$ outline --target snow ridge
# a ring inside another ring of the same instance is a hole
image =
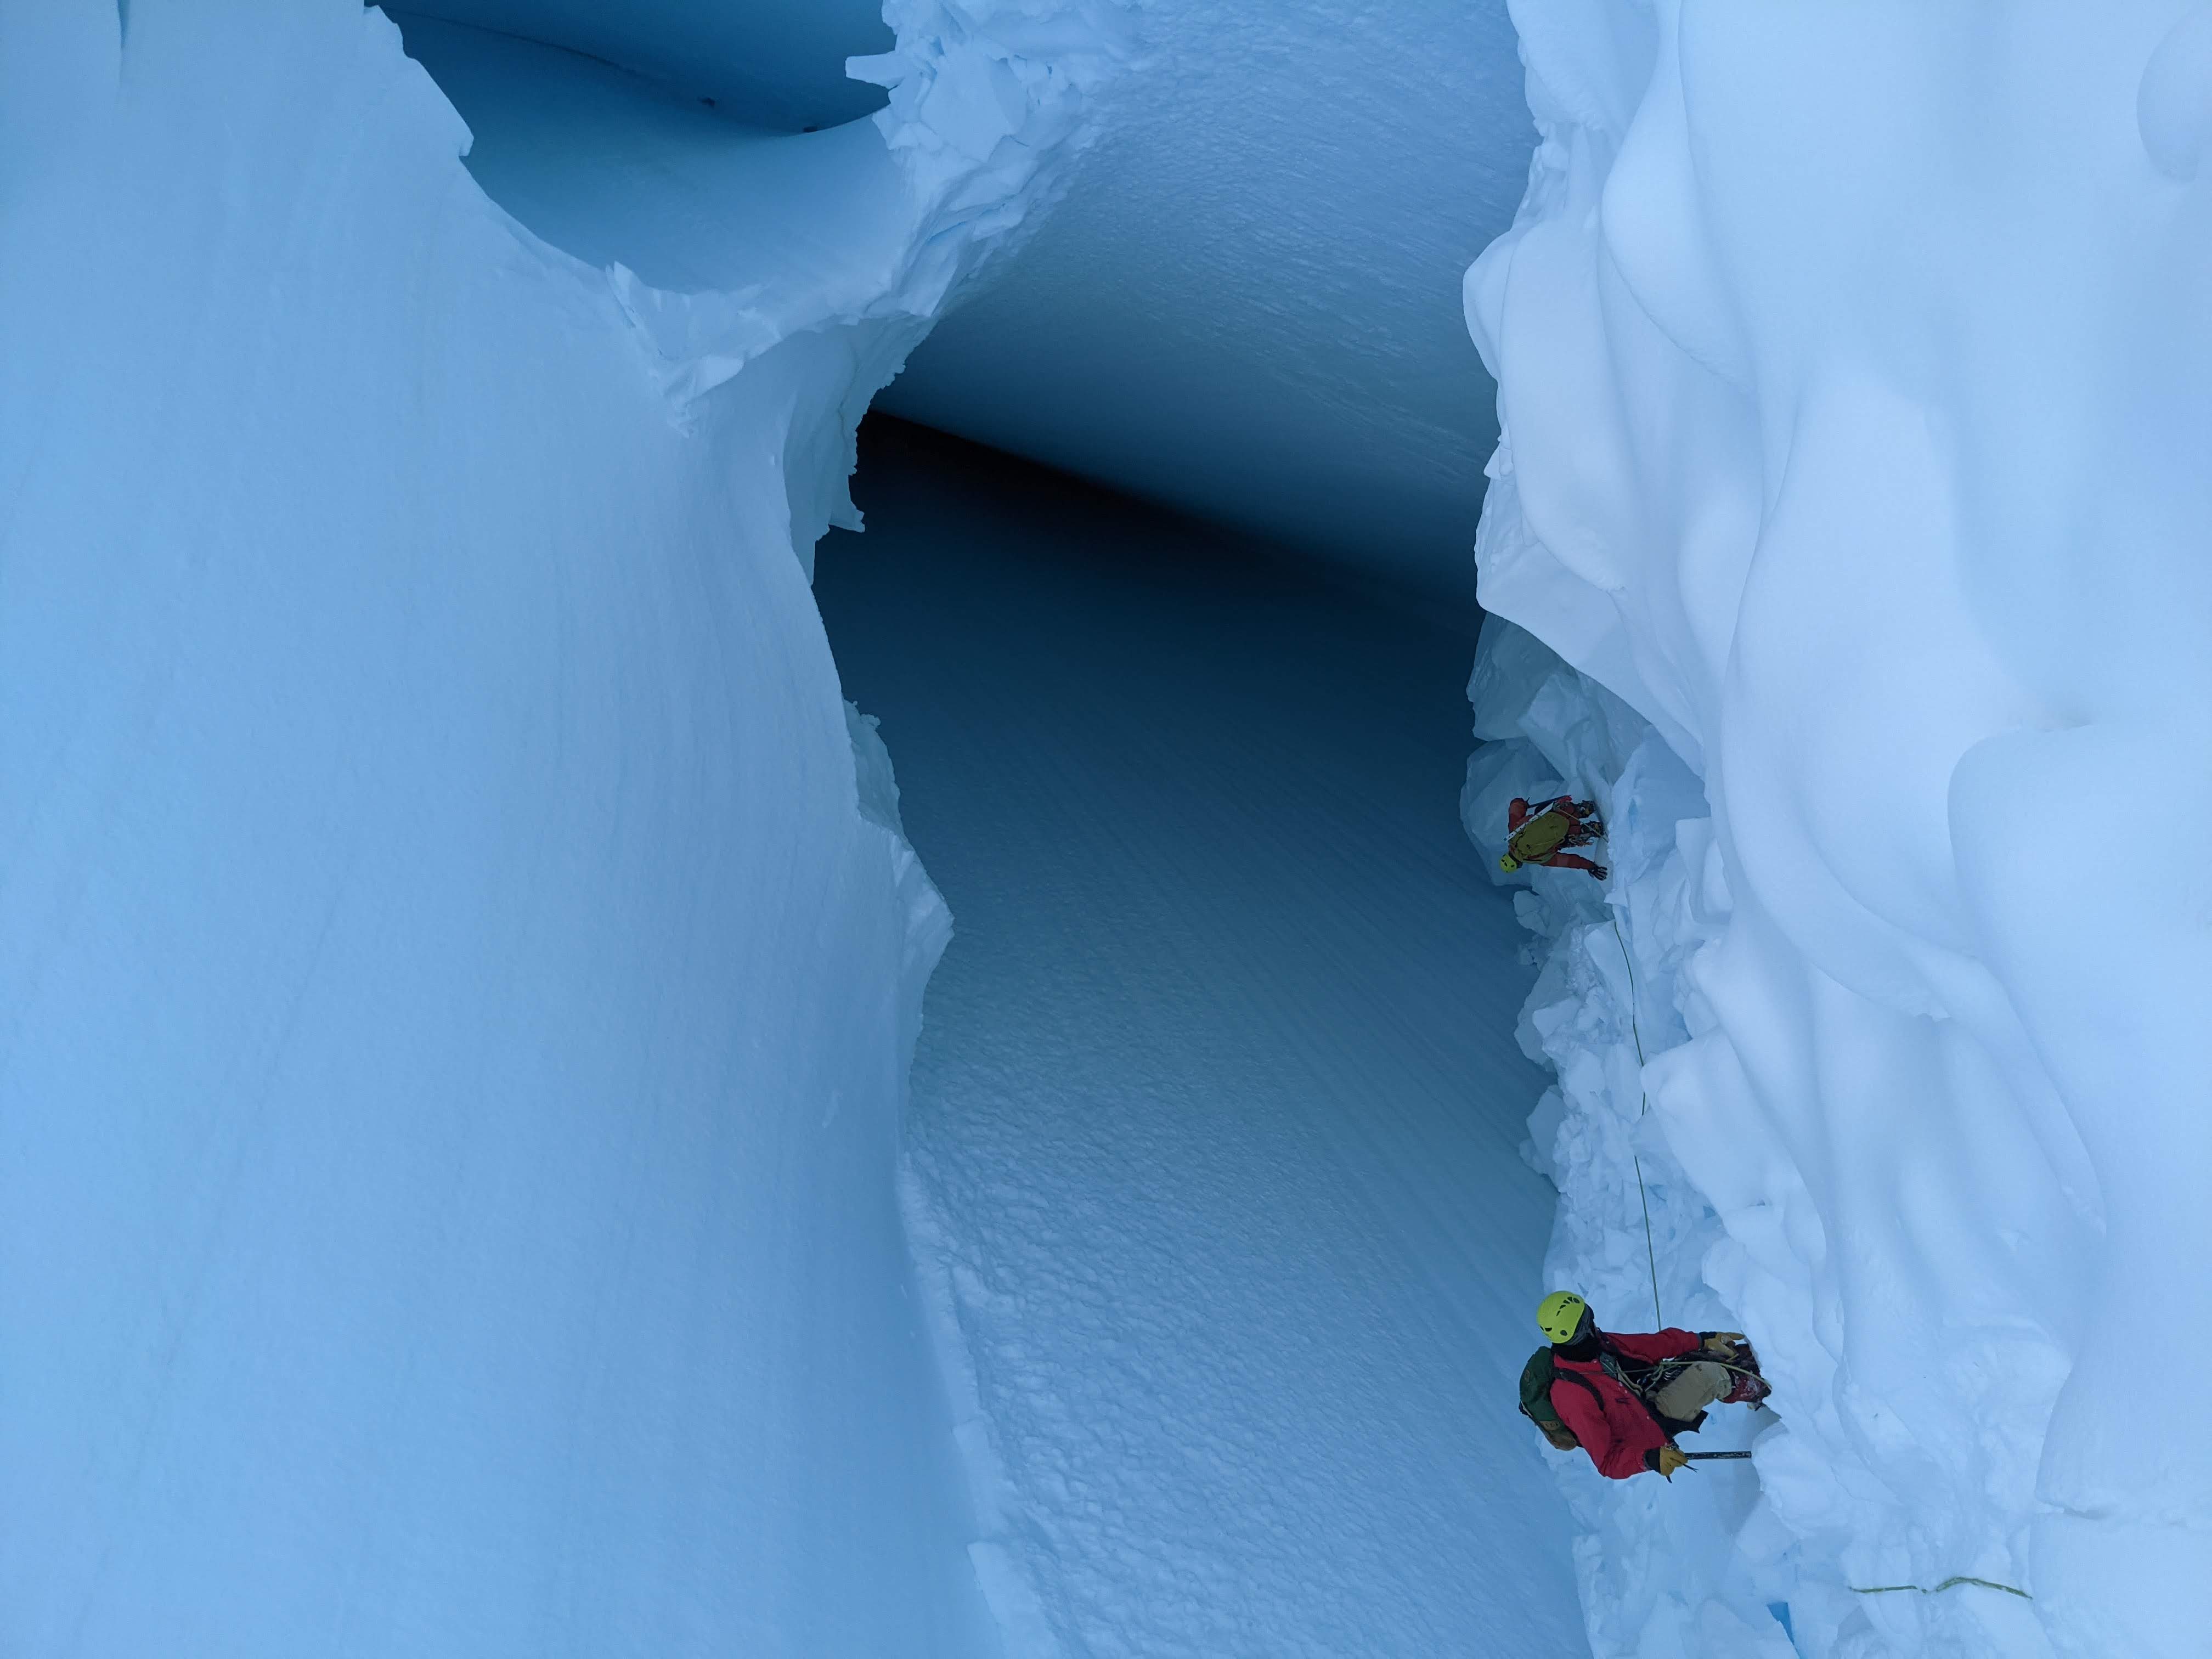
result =
[[[852,77],[890,89],[890,102],[869,119],[888,149],[903,191],[899,208],[872,229],[875,258],[848,271],[843,283],[758,283],[734,291],[673,293],[655,289],[617,263],[611,272],[623,304],[664,359],[672,398],[681,405],[705,393],[775,343],[803,329],[867,322],[890,324],[896,355],[875,354],[858,409],[886,383],[963,279],[1017,234],[1062,189],[1071,161],[1096,137],[1090,118],[1093,95],[1127,65],[1129,6],[1108,0],[1067,5],[958,6],[942,0],[891,0],[884,13],[897,39],[891,52],[848,60]]]
[[[601,266],[617,306],[633,326],[680,429],[693,429],[703,399],[755,362],[804,335],[824,335],[800,355],[842,356],[808,378],[845,383],[836,398],[797,398],[785,480],[794,499],[793,541],[804,564],[828,526],[859,526],[838,481],[852,471],[854,427],[958,289],[986,262],[1016,243],[1064,187],[1073,160],[1095,138],[1095,95],[1128,65],[1131,8],[1119,0],[1085,0],[1080,5],[895,3],[886,10],[896,40],[891,52],[849,60],[854,77],[890,88],[890,102],[867,121],[804,136],[761,131],[732,167],[726,155],[740,129],[690,114],[696,131],[677,137],[675,117],[662,116],[665,168],[629,176],[630,200],[600,204],[591,223],[545,224],[537,215],[581,123],[603,118],[607,100],[653,87],[593,60],[424,18],[409,21],[410,43],[472,84],[454,94],[466,109],[481,100],[489,121],[510,120],[514,66],[483,60],[519,56],[539,80],[563,83],[563,118],[548,122],[542,101],[526,142],[471,161],[526,240]],[[667,225],[718,221],[738,230],[723,246],[693,247],[663,276],[641,270],[617,251],[629,241],[666,260]],[[664,177],[693,173],[692,198],[669,198]]]

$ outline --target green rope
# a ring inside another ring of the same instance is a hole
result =
[[[1869,1595],[1907,1591],[1914,1591],[1924,1595],[1938,1594],[1961,1584],[1968,1584],[1995,1589],[2031,1601],[2034,1599],[2030,1593],[2009,1585],[1972,1576],[1960,1575],[1948,1578],[1931,1589],[1914,1584],[1868,1587],[1845,1586],[1855,1593]]]
[[[1608,916],[1618,943],[1622,951],[1631,988],[1631,1012],[1632,1031],[1639,1060],[1639,1066],[1644,1063],[1645,1058],[1640,1037],[1640,1025],[1638,1019],[1638,994],[1632,957],[1620,929],[1617,913],[1613,913]],[[1644,1095],[1644,1109],[1648,1112],[1648,1091]]]
[[[1654,1302],[1656,1328],[1665,1329],[1665,1322],[1662,1315],[1656,1269],[1656,1250],[1644,1184],[1640,1165],[1640,1158],[1636,1158],[1635,1163],[1647,1242],[1647,1257],[1650,1266],[1651,1285]]]
[[[1656,1252],[1646,1188],[1638,1154],[1632,1153],[1647,1242],[1647,1259],[1650,1268],[1656,1328],[1665,1328],[1656,1277]],[[1609,917],[1627,969],[1631,991],[1631,1013],[1632,1032],[1639,1060],[1639,1084],[1641,1088],[1641,1069],[1645,1062],[1637,1007],[1638,997],[1632,957],[1622,935],[1616,911]],[[1649,1112],[1648,1090],[1644,1091],[1639,1120]]]

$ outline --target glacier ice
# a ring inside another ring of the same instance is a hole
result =
[[[844,503],[854,422],[953,285],[1039,197],[1111,52],[1040,61],[1028,8],[902,0],[871,73],[889,100],[874,117],[812,136],[747,130],[642,76],[448,23],[409,21],[482,131],[485,191],[462,165],[472,131],[382,14],[348,0],[90,1],[0,11],[0,310],[11,320],[0,398],[0,999],[7,1032],[0,1081],[0,1310],[11,1358],[0,1384],[0,1646],[24,1654],[971,1653],[991,1641],[965,1553],[968,1498],[911,1286],[892,1174],[906,1062],[945,915],[886,811],[881,750],[846,713],[799,557]],[[741,204],[748,234],[718,238],[706,191]]]
[[[2202,9],[2173,3],[1969,12],[1895,3],[1830,8],[1581,3],[1516,6],[1541,141],[1517,222],[1467,275],[1468,324],[1498,380],[1502,431],[1479,544],[1482,598],[1494,617],[1474,693],[1495,746],[1469,772],[1469,830],[1492,839],[1499,792],[1557,780],[1599,794],[1620,836],[1607,899],[1543,871],[1520,902],[1548,954],[1523,1035],[1559,1071],[1531,1154],[1562,1183],[1552,1269],[1639,1323],[1650,1298],[1635,1172],[1642,1161],[1668,1318],[1755,1333],[1784,1419],[1757,1440],[1757,1486],[1708,1479],[1696,1494],[1601,1489],[1565,1468],[1586,1529],[1583,1601],[1600,1655],[2196,1654],[2212,1620],[2212,1449],[2196,1414],[2145,1406],[2143,1376],[2200,1375],[2208,1339],[2198,1011],[2212,1004],[2202,843],[2206,783],[2212,331],[2202,300],[2212,218],[2197,168],[2212,96]],[[2124,804],[2149,834],[2116,833]]]

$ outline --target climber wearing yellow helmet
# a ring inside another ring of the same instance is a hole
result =
[[[1524,799],[1516,798],[1510,804],[1508,817],[1509,836],[1507,849],[1498,860],[1500,869],[1510,872],[1527,864],[1583,870],[1601,881],[1607,876],[1607,868],[1565,850],[1590,843],[1606,833],[1595,801],[1577,801],[1566,794],[1532,806]]]
[[[1691,1460],[1674,1444],[1675,1437],[1698,1429],[1712,1403],[1760,1404],[1771,1392],[1753,1352],[1739,1332],[1693,1332],[1672,1328],[1645,1334],[1617,1334],[1599,1329],[1583,1297],[1561,1291],[1542,1299],[1536,1321],[1551,1346],[1533,1355],[1522,1376],[1522,1406],[1556,1449],[1584,1448],[1601,1474],[1617,1480],[1650,1470],[1669,1478]]]

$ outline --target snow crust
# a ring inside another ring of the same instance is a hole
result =
[[[1499,382],[1502,428],[1478,551],[1488,627],[1472,690],[1482,735],[1463,803],[1471,835],[1497,852],[1508,796],[1569,786],[1606,805],[1613,881],[1540,870],[1517,902],[1547,954],[1522,1036],[1559,1074],[1532,1121],[1531,1156],[1563,1188],[1549,1270],[1624,1329],[1651,1317],[1638,1158],[1668,1321],[1750,1331],[1778,1387],[1752,1472],[1603,1486],[1583,1462],[1559,1460],[1582,1527],[1583,1603],[1601,1656],[2194,1655],[2212,1624],[2212,1444],[2201,1412],[2147,1407],[2146,1376],[2198,1376],[2212,1351],[2200,1030],[2212,993],[2206,863],[2212,580],[2201,552],[2212,517],[2212,322],[2202,303],[2212,214],[2201,170],[2212,99],[2204,11],[2177,3],[1971,13],[1892,3],[1824,9],[1583,1],[1516,8],[1541,142],[1519,219],[1468,273],[1468,324]]]
[[[965,1549],[974,1527],[893,1195],[897,1124],[922,984],[946,918],[899,833],[884,753],[842,697],[799,558],[845,502],[854,421],[954,284],[1041,195],[1111,53],[1007,7],[898,6],[883,112],[835,132],[776,137],[717,120],[666,87],[523,43],[426,23],[418,46],[483,118],[484,191],[461,164],[472,132],[382,14],[344,0],[139,0],[0,12],[0,313],[9,319],[0,417],[0,1305],[11,1359],[0,1375],[0,1648],[27,1654],[974,1654],[994,1643]]]

